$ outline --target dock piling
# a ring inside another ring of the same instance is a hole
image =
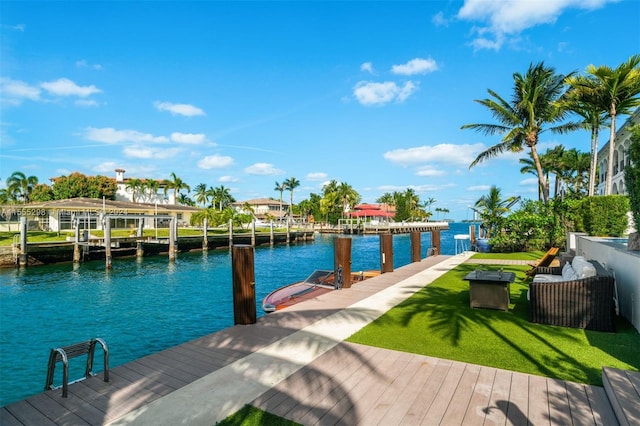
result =
[[[380,235],[380,244],[381,266],[381,273],[393,272],[393,235],[390,233],[385,233]]]
[[[421,262],[421,240],[420,242],[421,234],[419,231],[412,231],[411,234],[411,256],[412,262]]]
[[[334,240],[334,272],[335,276],[338,276],[338,271],[341,267],[342,273],[342,288],[351,288],[351,253],[352,239],[345,237],[336,237]]]
[[[27,266],[28,262],[27,236],[27,224],[28,224],[26,216],[20,216],[20,251],[18,261],[20,267],[24,267]]]
[[[247,325],[256,323],[256,307],[255,284],[254,261],[254,248],[249,245],[236,245],[232,247],[232,268],[234,319],[234,325]]]
[[[105,216],[104,231],[105,256],[105,263],[106,269],[111,269],[112,267],[111,239],[111,222],[109,216]]]
[[[440,230],[438,229],[434,229],[431,231],[432,235],[431,242],[432,240],[432,246],[435,250],[435,255],[439,255],[441,252],[441,245]]]

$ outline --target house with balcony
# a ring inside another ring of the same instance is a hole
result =
[[[256,198],[258,199],[253,199],[231,203],[231,206],[240,213],[245,214],[251,213],[257,221],[268,222],[271,220],[278,221],[285,220],[289,213],[289,204],[275,199],[267,198]],[[250,206],[250,210],[246,208]]]
[[[640,122],[640,108],[638,108],[626,121],[616,133],[615,144],[615,148],[613,156],[613,166],[612,187],[611,194],[620,194],[624,195],[628,194],[624,176],[624,169],[631,164],[628,154],[629,147],[631,143],[631,133],[629,127]],[[598,195],[604,195],[606,178],[609,159],[609,141],[598,151],[598,186],[596,191]]]

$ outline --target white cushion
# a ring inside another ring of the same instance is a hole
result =
[[[563,280],[569,281],[578,279],[578,276],[576,272],[569,263],[566,263],[563,268],[562,270],[562,274],[561,275]]]
[[[588,265],[590,264],[588,262],[584,257],[580,256],[576,256],[573,260],[571,265],[572,267],[575,271],[579,278],[583,273],[583,268]]]
[[[597,275],[597,271],[594,265],[588,262],[586,263],[588,264],[584,266],[582,270],[582,274],[578,277],[581,278],[585,278],[592,277]]]
[[[544,283],[559,282],[566,281],[566,280],[562,275],[548,274],[536,274],[534,277],[533,282],[538,283]]]

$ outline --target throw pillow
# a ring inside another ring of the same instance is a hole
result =
[[[571,265],[567,263],[563,268],[562,273],[563,280],[569,281],[578,279],[578,276],[576,272],[571,266]]]

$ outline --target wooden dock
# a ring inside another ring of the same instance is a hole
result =
[[[485,424],[621,425],[604,388],[350,343],[343,341],[352,331],[376,318],[392,305],[416,291],[427,281],[465,260],[465,255],[432,257],[368,280],[260,318],[254,326],[235,326],[111,369],[111,382],[104,383],[100,375],[69,386],[69,398],[61,398],[59,390],[48,391],[0,409],[0,425],[167,424],[212,425],[248,403],[305,425],[375,425],[435,424],[450,425]],[[619,404],[628,424],[640,424],[640,374],[608,370],[612,379],[605,379],[612,389],[623,389]]]

